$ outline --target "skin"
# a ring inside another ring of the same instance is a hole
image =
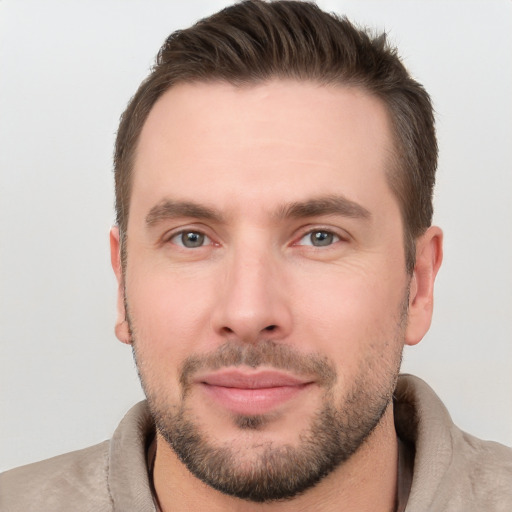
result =
[[[187,357],[209,353],[227,342],[255,345],[265,339],[289,346],[302,355],[315,354],[328,359],[338,374],[332,392],[337,404],[345,405],[348,392],[361,379],[374,392],[393,385],[403,345],[418,343],[429,328],[433,304],[433,283],[442,258],[442,232],[431,226],[417,241],[417,262],[412,276],[406,273],[402,222],[398,205],[385,178],[393,148],[388,115],[382,103],[361,90],[303,82],[276,80],[242,88],[223,83],[180,84],[167,91],[153,108],[143,128],[136,154],[127,236],[127,260],[124,278],[120,262],[118,229],[111,229],[112,264],[119,283],[117,337],[129,345],[135,337],[138,365],[147,390],[171,410],[180,404],[179,370]],[[394,509],[397,465],[397,444],[391,402],[378,425],[358,451],[317,485],[291,500],[262,504],[248,502],[222,494],[193,477],[158,433],[154,479],[161,510],[193,510],[207,502],[209,510],[335,510],[386,511]],[[261,444],[272,442],[273,446],[296,445],[325,398],[322,389],[314,383],[306,391],[272,409],[272,419],[259,430],[240,430],[230,413],[194,385],[187,399],[187,409],[214,445],[228,444],[244,455],[241,463],[250,463]],[[359,206],[361,211],[306,212],[303,216],[282,215],[291,204],[336,196]],[[168,201],[192,202],[214,211],[217,218],[206,218],[196,210],[170,215],[171,209],[157,208]],[[196,248],[182,247],[182,230],[206,234],[204,245]],[[329,246],[312,246],[311,231],[335,234]],[[399,325],[406,300],[409,314]],[[125,303],[131,320],[132,333],[126,320]]]

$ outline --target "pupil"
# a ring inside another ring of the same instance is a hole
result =
[[[324,232],[317,232],[313,233],[313,245],[318,246],[326,246],[331,244],[333,239],[333,237],[332,233]]]
[[[182,239],[184,246],[189,247],[198,247],[202,245],[204,241],[204,235],[194,232],[189,232],[182,235]]]

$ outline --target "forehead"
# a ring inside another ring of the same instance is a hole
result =
[[[239,192],[245,200],[256,200],[262,205],[279,197],[291,201],[307,199],[307,195],[325,195],[329,188],[339,187],[338,192],[356,201],[365,202],[365,190],[388,192],[385,172],[391,160],[393,146],[388,115],[381,101],[360,89],[297,81],[275,80],[257,85],[240,86],[219,82],[175,85],[161,97],[151,111],[142,130],[135,157],[132,199],[136,201],[140,195],[155,203],[166,195],[206,201],[235,201]]]

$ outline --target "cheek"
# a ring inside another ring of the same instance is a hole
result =
[[[385,352],[393,349],[388,345],[397,341],[400,321],[406,286],[406,277],[401,274],[383,273],[361,269],[338,269],[328,275],[320,273],[310,275],[304,280],[295,293],[302,301],[298,303],[295,317],[300,323],[300,330],[304,333],[301,337],[307,340],[315,340],[316,345],[308,348],[324,353],[344,372],[356,371],[364,358],[371,352]]]
[[[128,275],[126,291],[128,306],[136,341],[147,356],[154,360],[156,365],[170,370],[191,353],[199,349],[205,337],[205,328],[208,324],[212,305],[214,301],[208,281],[202,278],[181,277],[177,274],[160,272],[156,271]]]

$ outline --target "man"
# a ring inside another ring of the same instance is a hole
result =
[[[509,449],[473,438],[455,428],[442,404],[426,384],[412,377],[398,377],[403,346],[417,344],[430,326],[434,280],[442,258],[442,232],[431,224],[433,186],[438,151],[429,96],[409,75],[383,37],[374,38],[304,2],[241,3],[170,37],[159,53],[155,68],[132,99],[121,120],[115,151],[117,226],[111,232],[112,263],[119,283],[117,337],[132,347],[147,401],[130,410],[110,442],[6,473],[1,481],[2,507],[8,510],[486,510],[509,510],[512,503],[512,457]]]

